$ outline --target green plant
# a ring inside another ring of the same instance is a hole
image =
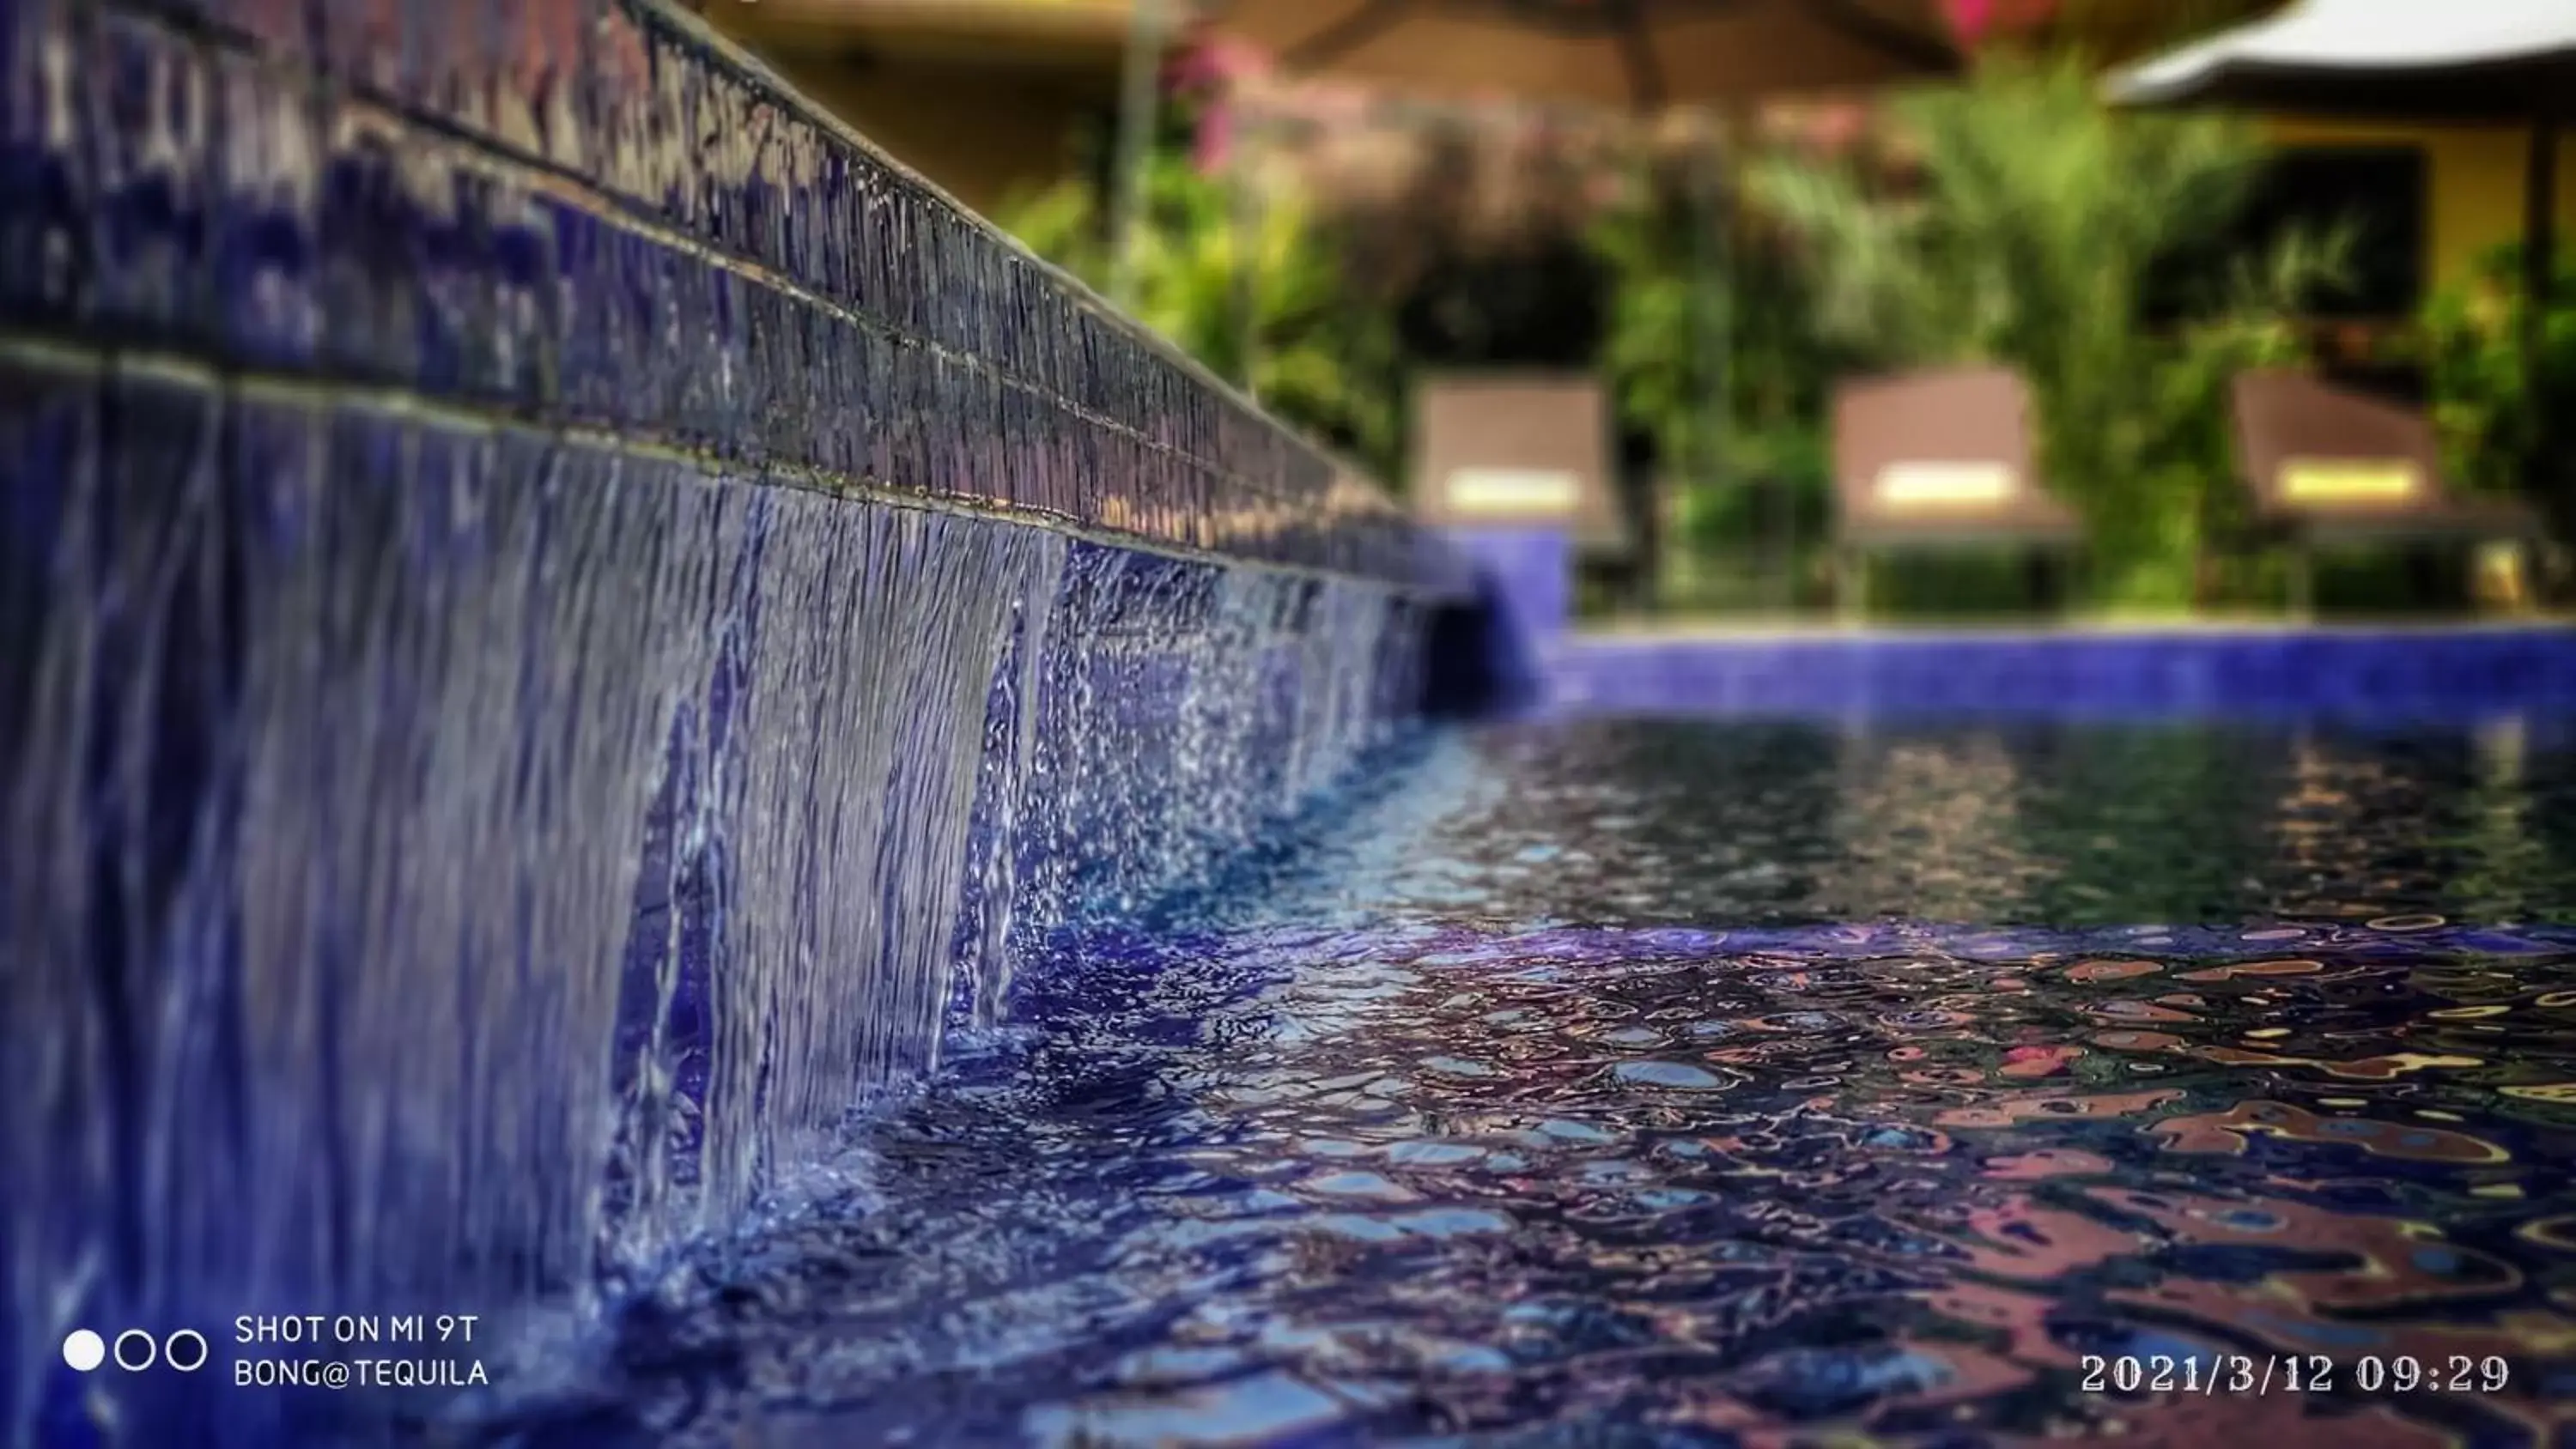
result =
[[[2560,251],[2550,309],[2544,314],[2540,358],[2543,402],[2535,404],[2522,351],[2522,328],[2529,309],[2522,273],[2524,248],[2511,243],[2485,254],[2470,277],[2439,292],[2425,304],[2416,341],[2431,382],[2434,421],[2443,446],[2446,471],[2466,487],[2501,492],[2516,488],[2523,460],[2544,442],[2543,431],[2559,417],[2576,382],[2576,248]]]
[[[1273,180],[1263,181],[1257,197],[1247,197],[1243,182],[1201,173],[1184,153],[1169,148],[1150,152],[1139,178],[1139,214],[1131,256],[1134,315],[1224,379],[1249,388],[1268,410],[1393,479],[1400,445],[1394,337],[1380,314],[1352,294],[1329,239],[1293,190]],[[1096,184],[1069,179],[1005,208],[999,222],[1033,250],[1097,287],[1106,287],[1112,269],[1103,198]]]
[[[1650,435],[1675,498],[1676,544],[1704,552],[1747,541],[1764,527],[1763,504],[1788,497],[1799,534],[1813,538],[1825,515],[1830,465],[1820,420],[1827,383],[1851,360],[1844,348],[1815,325],[1813,287],[1775,232],[1736,223],[1721,237],[1697,237],[1696,229],[1726,224],[1723,215],[1692,201],[1685,176],[1648,158],[1631,167],[1616,202],[1591,227],[1590,244],[1614,281],[1602,357],[1623,422]],[[1726,382],[1722,413],[1709,406],[1719,372]]]
[[[1858,165],[1772,156],[1753,168],[1753,196],[1809,244],[1819,326],[1860,354],[1890,367],[1997,361],[2028,379],[2038,404],[2041,465],[2051,484],[2086,516],[2103,603],[2172,605],[2194,597],[2200,541],[2213,511],[2210,482],[2224,476],[2220,402],[2227,376],[2249,363],[2291,361],[2302,355],[2289,321],[2303,297],[2341,276],[2348,238],[2293,233],[2271,254],[2197,289],[2178,324],[2151,324],[2146,305],[2152,271],[2165,259],[2221,236],[2245,203],[2263,152],[2244,126],[2219,117],[2112,114],[2098,102],[2091,73],[2074,59],[2040,61],[1995,55],[1966,86],[1905,97],[1894,118],[1910,146],[1908,185],[1890,186]]]
[[[2203,309],[2178,323],[2149,354],[2159,369],[2149,466],[2156,471],[2149,480],[2167,496],[2192,500],[2206,532],[2242,536],[2250,523],[2251,495],[2240,487],[2219,486],[2241,470],[2230,404],[2232,385],[2237,376],[2253,370],[2307,367],[2316,361],[2310,332],[2302,323],[2307,301],[2349,285],[2356,232],[2347,223],[2320,230],[2294,230],[2281,236],[2269,251],[2239,257],[2228,272],[2229,285],[2212,293]]]

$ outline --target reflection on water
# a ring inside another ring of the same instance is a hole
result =
[[[1596,721],[1496,733],[1481,745],[1490,798],[1434,831],[1442,862],[1405,862],[1417,875],[1453,869],[1504,912],[1632,922],[1837,921],[1889,915],[1956,922],[2030,922],[2070,926],[2294,915],[2346,920],[2433,906],[2489,923],[2532,918],[2576,903],[2576,753],[2511,721],[2472,733],[2365,738],[2244,730],[2008,728],[1893,731],[1857,737],[1793,726],[1720,728]],[[1400,887],[1384,893],[1391,913],[1420,905]]]
[[[2564,749],[2513,733],[2379,741],[2146,731],[1833,735],[1813,731],[1588,723],[1452,738],[1389,792],[1151,936],[1075,939],[1025,986],[1020,1025],[967,1051],[942,1083],[853,1143],[866,1186],[698,1261],[620,1319],[603,1368],[510,1421],[524,1443],[1451,1442],[1521,1443],[2554,1443],[2576,1422],[2576,980]],[[2085,1392],[2086,1356],[2134,1359],[2202,1392]]]

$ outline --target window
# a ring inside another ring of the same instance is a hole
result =
[[[2318,299],[2311,310],[2331,317],[2396,317],[2413,313],[2422,300],[2427,232],[2427,163],[2422,151],[2409,147],[2291,149],[2275,156],[2239,229],[2246,242],[2264,248],[2289,227],[2301,225],[2322,229],[2341,224],[2353,226],[2352,286],[2344,295]]]
[[[2240,259],[2262,258],[2291,228],[2302,227],[2321,232],[2340,225],[2353,228],[2350,285],[2337,293],[2311,299],[2307,311],[2320,318],[2351,319],[2396,318],[2413,314],[2423,298],[2427,242],[2428,165],[2422,150],[2409,146],[2285,148],[2272,154],[2236,226],[2213,244],[2165,259],[2150,289],[2150,315],[2170,319],[2223,280]]]

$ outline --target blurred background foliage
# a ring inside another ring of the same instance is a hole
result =
[[[2562,248],[2556,259],[2552,303],[2542,322],[2539,392],[2535,397],[2518,350],[2529,303],[2522,290],[2523,247],[2515,243],[2490,250],[2480,260],[2473,277],[2430,297],[2415,336],[2400,343],[2399,357],[2425,367],[2434,393],[2433,418],[2443,444],[2447,471],[2464,486],[2503,493],[2516,487],[2515,464],[2529,448],[2546,441],[2563,447],[2571,394],[2576,394],[2576,247]],[[2558,436],[2544,440],[2542,430],[2556,424]]]
[[[1295,180],[1267,167],[1254,174],[1204,170],[1187,146],[1193,114],[1185,105],[1144,161],[1137,185],[1138,217],[1130,260],[1135,315],[1221,377],[1252,392],[1271,411],[1384,479],[1401,473],[1402,362],[1385,297],[1360,286],[1344,262],[1341,229],[1314,209]],[[1105,291],[1111,270],[1108,188],[1086,173],[1011,202],[998,221],[1039,255]],[[1085,145],[1105,148],[1108,138],[1094,136]]]
[[[2251,542],[2232,458],[2226,391],[2245,368],[2316,363],[2317,316],[2352,280],[2353,225],[2275,227],[2249,248],[2239,226],[2267,159],[2250,125],[2216,114],[2113,113],[2098,101],[2093,57],[2025,27],[2023,43],[1987,48],[1966,82],[1822,114],[1828,124],[1743,126],[1719,149],[1707,124],[1657,125],[1511,110],[1422,107],[1387,118],[1273,116],[1259,128],[1206,85],[1176,89],[1144,175],[1133,273],[1140,316],[1270,409],[1402,487],[1408,381],[1421,369],[1518,366],[1599,371],[1625,428],[1626,485],[1661,521],[1662,603],[1691,608],[1825,604],[1831,458],[1824,423],[1834,382],[1871,371],[1966,361],[2010,364],[2032,384],[2044,481],[2086,518],[2091,544],[2076,603],[2102,610],[2273,607],[2282,595],[2279,559]],[[2473,284],[2432,296],[2407,341],[2462,484],[2499,489],[2549,408],[2526,398],[2516,360],[2514,255],[2495,255]],[[1021,199],[999,218],[1036,250],[1098,286],[1107,281],[1105,127],[1082,178]],[[2268,8],[2263,0],[2057,0],[2046,10],[2097,45],[2140,50]],[[2009,604],[2024,581],[2012,567],[1901,570],[1875,596],[1909,609]],[[2547,330],[2560,397],[2576,390],[2576,253]],[[1693,186],[1713,175],[1723,206],[1702,205]],[[1710,410],[1714,367],[1723,367],[1723,414]],[[1721,307],[1722,347],[1710,347],[1711,306]]]
[[[1829,523],[1830,453],[1824,422],[1830,380],[1865,363],[1865,353],[1817,324],[1817,277],[1792,236],[1761,215],[1712,210],[1707,195],[1709,157],[1686,148],[1632,158],[1615,199],[1592,223],[1588,239],[1616,282],[1600,359],[1624,420],[1652,441],[1655,481],[1671,520],[1664,580],[1668,600],[1683,606],[1748,607],[1795,593],[1794,585],[1731,594],[1726,584],[1768,584],[1752,574],[1784,568],[1796,573],[1815,553]],[[1712,257],[1723,257],[1723,296],[1705,272]],[[1729,234],[1715,247],[1694,232],[1723,225]],[[1721,158],[1716,180],[1722,202],[1730,168]],[[1723,376],[1724,413],[1708,407]]]

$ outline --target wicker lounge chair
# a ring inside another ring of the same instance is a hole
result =
[[[1417,517],[1442,527],[1502,527],[1532,523],[1569,524],[1579,550],[1589,553],[1627,551],[1634,533],[1615,492],[1608,406],[1601,385],[1589,376],[1540,373],[1447,374],[1423,380],[1417,391],[1413,446],[1413,475]]]
[[[2538,536],[2537,515],[2515,499],[2459,496],[2446,489],[2431,421],[2419,410],[2294,371],[2266,370],[2244,373],[2233,383],[2232,404],[2240,471],[2251,493],[2257,525],[2270,537],[2286,539],[2293,547],[2292,603],[2303,612],[2313,603],[2313,555],[2318,546],[2354,542],[2425,544],[2518,540]]]
[[[2019,377],[2003,368],[1970,367],[1901,374],[1844,383],[1835,394],[1832,420],[1840,607],[1851,614],[1865,607],[1865,559],[1872,553],[1960,551],[2018,547],[2030,550],[2037,571],[2079,552],[2083,535],[2077,515],[2047,492],[2034,472],[2028,391]]]

